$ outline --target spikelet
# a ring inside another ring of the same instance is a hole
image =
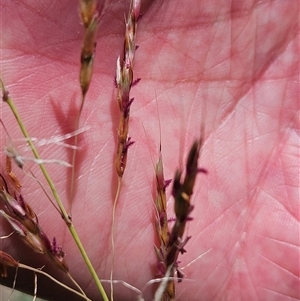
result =
[[[7,267],[18,267],[19,263],[8,254],[0,250],[0,276],[3,277],[7,277]]]
[[[82,93],[82,100],[80,112],[82,109],[85,97],[90,85],[92,77],[94,61],[94,57],[96,48],[96,37],[99,19],[99,14],[97,8],[97,0],[80,0],[79,8],[81,17],[84,27],[84,32],[83,45],[82,43],[80,62],[81,62],[80,73],[80,82]]]

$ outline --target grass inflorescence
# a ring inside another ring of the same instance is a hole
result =
[[[112,256],[112,263],[110,279],[111,281],[111,300],[113,300],[113,284],[114,256],[115,250],[114,235],[115,213],[120,192],[122,179],[125,171],[127,159],[128,150],[134,143],[128,135],[129,131],[129,126],[130,108],[134,100],[135,99],[130,97],[130,91],[133,85],[137,83],[140,79],[134,81],[133,76],[134,56],[137,48],[136,43],[136,38],[137,24],[140,12],[141,0],[131,0],[128,16],[125,25],[125,31],[124,46],[122,55],[117,57],[117,62],[115,82],[117,90],[117,99],[120,115],[117,137],[117,149],[115,162],[115,166],[118,177],[117,192],[116,190],[115,199],[113,205],[111,234]]]
[[[160,283],[153,299],[166,301],[175,299],[175,287],[174,278],[176,274],[180,282],[184,275],[180,270],[178,264],[178,255],[186,251],[185,246],[191,236],[184,237],[186,223],[191,219],[190,214],[193,208],[191,198],[198,171],[202,171],[198,166],[198,160],[203,141],[199,139],[194,142],[189,152],[183,179],[181,170],[177,170],[173,180],[172,193],[175,204],[175,221],[173,226],[170,230],[167,214],[166,188],[172,181],[164,179],[163,165],[161,147],[158,162],[155,169],[156,189],[157,195],[155,203],[156,218],[155,225],[159,243],[155,248],[159,263],[160,279],[153,279],[150,283]],[[75,125],[75,131],[67,136],[75,136],[75,144],[71,146],[73,150],[72,165],[65,162],[64,166],[72,168],[70,202],[69,213],[66,209],[56,189],[53,181],[45,168],[44,163],[63,163],[57,160],[42,160],[30,136],[25,127],[13,101],[1,80],[2,96],[3,102],[9,106],[26,140],[34,155],[33,162],[38,164],[52,192],[55,202],[54,206],[64,221],[79,249],[97,287],[101,296],[105,300],[109,300],[106,293],[77,233],[71,215],[71,208],[75,193],[75,173],[76,153],[78,149],[78,135],[82,132],[79,128],[81,114],[92,79],[96,46],[96,40],[100,17],[98,1],[94,0],[79,0],[79,10],[81,19],[84,29],[83,40],[81,48],[79,78],[81,93],[80,105]],[[7,220],[16,234],[34,251],[42,254],[50,260],[54,266],[69,276],[79,291],[58,283],[86,300],[90,300],[71,275],[65,257],[65,253],[54,236],[51,240],[43,229],[34,210],[27,202],[22,192],[22,184],[14,174],[11,159],[24,171],[24,159],[12,146],[6,148],[6,174],[1,175],[0,195],[1,205],[0,215]],[[134,143],[129,135],[130,110],[134,99],[130,94],[132,87],[140,81],[139,79],[134,80],[134,58],[137,47],[136,43],[137,25],[140,15],[141,0],[131,0],[128,15],[125,21],[125,34],[122,54],[117,59],[115,82],[117,93],[117,103],[120,115],[117,135],[115,161],[115,169],[118,179],[118,183],[113,203],[111,235],[112,257],[111,273],[109,282],[111,286],[111,301],[114,297],[114,283],[122,282],[113,278],[115,245],[114,234],[115,213],[120,193],[122,179],[125,171],[129,147]],[[24,268],[44,275],[57,282],[54,278],[42,271],[29,267],[18,262],[8,254],[0,250],[0,272],[3,277],[7,277],[7,267]],[[142,292],[136,289],[141,300]],[[39,182],[36,178],[30,171],[31,176]]]
[[[162,300],[166,301],[171,300],[175,300],[175,290],[174,275],[176,270],[178,281],[181,282],[184,275],[181,271],[178,265],[178,255],[186,252],[185,246],[192,236],[183,238],[187,222],[191,220],[190,215],[193,209],[191,202],[191,198],[196,179],[198,172],[207,172],[203,169],[198,169],[198,161],[200,152],[202,145],[202,137],[194,142],[189,151],[185,169],[185,175],[182,181],[182,172],[179,168],[176,172],[173,180],[172,193],[174,200],[175,219],[173,227],[169,231],[166,204],[166,188],[171,182],[164,179],[162,157],[161,153],[156,168],[156,185],[157,189],[156,206],[157,213],[156,228],[160,244],[159,246],[155,246],[155,250],[159,261],[158,266],[160,276],[167,276],[171,278],[166,284]]]

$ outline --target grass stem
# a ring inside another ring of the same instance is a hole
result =
[[[111,284],[111,301],[113,301],[113,291],[114,293],[113,286],[113,274],[114,268],[115,250],[114,234],[115,222],[115,216],[116,208],[120,193],[121,188],[122,178],[120,177],[118,177],[118,184],[116,193],[113,205],[112,219],[111,236],[112,254],[111,272],[110,276]]]

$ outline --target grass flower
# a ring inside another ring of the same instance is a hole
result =
[[[165,301],[174,300],[175,298],[175,284],[173,279],[176,270],[179,283],[184,276],[178,265],[178,255],[186,252],[185,246],[192,236],[183,237],[186,225],[187,222],[191,220],[190,214],[193,210],[193,206],[191,203],[191,196],[192,196],[197,174],[200,172],[207,172],[203,169],[198,169],[198,161],[200,152],[202,145],[202,139],[195,141],[190,149],[186,164],[184,180],[182,180],[182,170],[177,170],[174,177],[172,191],[172,195],[174,199],[174,209],[176,217],[171,231],[169,233],[167,222],[165,188],[170,182],[164,180],[161,154],[156,167],[156,179],[157,193],[156,208],[158,215],[156,223],[156,227],[160,242],[160,246],[155,248],[159,262],[158,267],[161,276],[167,276],[171,278],[165,287],[165,290],[161,300]]]

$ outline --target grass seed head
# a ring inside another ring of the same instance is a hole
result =
[[[130,6],[129,12],[125,26],[125,32],[123,54],[117,58],[116,75],[115,79],[117,88],[117,97],[119,108],[121,114],[119,123],[118,134],[118,142],[115,164],[117,173],[120,178],[122,178],[126,167],[128,147],[133,144],[129,137],[127,139],[129,128],[129,122],[130,108],[134,98],[130,98],[130,91],[133,84],[138,82],[140,79],[133,83],[133,62],[136,48],[135,44],[137,21],[139,14],[141,2],[140,0],[132,0]]]
[[[174,198],[174,207],[176,218],[172,229],[167,238],[167,242],[165,248],[165,252],[162,252],[163,248],[156,248],[156,252],[159,258],[163,257],[163,269],[165,274],[168,268],[170,269],[169,273],[170,277],[174,276],[175,271],[177,271],[177,277],[179,282],[181,282],[184,275],[179,268],[178,263],[178,257],[180,253],[182,254],[186,252],[185,247],[191,236],[182,239],[185,229],[187,221],[192,220],[189,216],[194,207],[191,205],[190,200],[193,190],[197,174],[199,172],[198,163],[199,155],[202,144],[202,140],[196,140],[190,149],[186,163],[185,176],[182,181],[182,170],[177,170],[174,177],[172,190],[172,194]],[[165,291],[162,300],[167,301],[175,299],[175,287],[174,280],[169,280],[165,288]],[[156,169],[157,187],[158,195],[159,195],[159,191],[163,191],[164,189],[165,182],[162,175],[162,168],[160,161]],[[158,210],[162,210],[161,205],[157,206]],[[161,224],[162,222],[160,219],[160,227],[162,228]],[[162,230],[161,230],[157,232],[162,233]]]

